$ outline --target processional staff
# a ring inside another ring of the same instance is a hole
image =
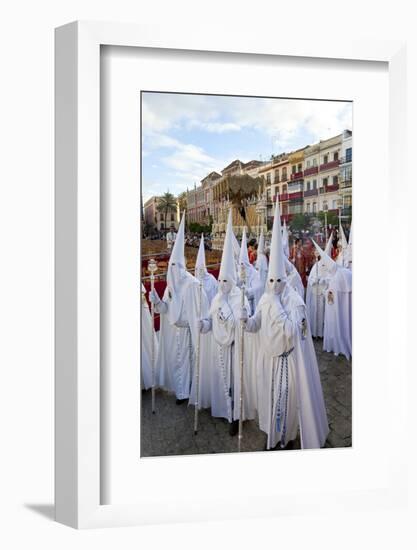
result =
[[[199,400],[200,389],[199,386],[200,364],[200,339],[201,337],[200,330],[197,331],[196,356],[196,395],[194,417],[194,435],[196,435],[198,431],[198,422]],[[203,268],[199,267],[197,271],[197,276],[199,283],[198,312],[198,319],[201,320],[202,308],[201,306],[202,302],[202,290]]]
[[[315,263],[317,280],[316,287],[316,331],[315,329],[317,339],[319,336],[319,332],[318,328],[319,324],[319,302],[320,304],[319,297],[320,284],[319,275],[319,255],[317,251],[318,250],[315,250],[316,260],[316,265]]]
[[[156,383],[155,360],[155,339],[156,337],[154,320],[155,322],[155,313],[154,304],[151,300],[152,333],[151,353],[152,375],[152,413],[155,414],[155,387]],[[152,257],[148,262],[148,271],[150,272],[151,288],[151,293],[153,293],[154,289],[155,274],[158,268],[157,262]]]
[[[239,371],[240,379],[239,409],[238,439],[238,451],[241,452],[241,443],[243,436],[243,385],[244,375],[243,377],[244,369],[244,329],[245,321],[241,318],[240,325],[240,373]],[[245,265],[242,262],[240,268],[241,292],[241,309],[245,308],[245,297],[246,275]]]

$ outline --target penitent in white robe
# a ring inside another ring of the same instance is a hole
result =
[[[319,448],[323,446],[329,431],[325,406],[317,362],[311,336],[306,318],[305,306],[301,297],[287,284],[280,298],[270,293],[265,293],[260,302],[255,316],[247,321],[247,328],[250,332],[259,330],[260,343],[257,365],[258,411],[260,428],[267,434],[267,448],[274,448],[281,439],[284,445],[296,437],[298,428],[300,429],[301,448]],[[284,353],[288,353],[288,380],[286,374]],[[285,396],[288,400],[285,407]]]
[[[148,389],[152,387],[152,338],[154,338],[155,378],[155,383],[158,379],[158,375],[156,371],[156,362],[158,354],[158,339],[155,332],[152,329],[152,317],[145,297],[142,293],[141,318],[141,369],[140,373],[141,385],[141,389]]]
[[[352,274],[349,269],[341,267],[336,267],[334,274],[328,279],[328,285],[325,296],[325,314],[324,327],[323,350],[337,354],[342,354],[349,360],[352,354],[352,310],[351,306],[352,288]]]
[[[174,392],[177,399],[185,399],[189,397],[195,360],[195,352],[197,341],[199,319],[206,316],[208,311],[207,298],[203,290],[201,294],[201,313],[199,307],[199,283],[195,277],[186,271],[183,281],[177,287],[174,295],[174,290],[167,286],[164,293],[163,301],[166,306],[166,312],[161,311],[160,319],[159,350],[157,364],[157,369],[159,376],[159,385],[166,390]],[[200,364],[208,359],[204,347],[204,340],[202,346]]]
[[[307,313],[312,335],[316,337],[323,337],[324,325],[325,299],[325,294],[328,282],[326,278],[322,272],[323,268],[319,267],[319,262],[316,262],[312,268],[308,277],[308,280],[306,296],[306,303]]]
[[[205,331],[211,331],[204,335],[211,338],[211,351],[209,359],[204,365],[201,372],[200,401],[202,407],[211,407],[211,416],[226,418],[229,422],[239,419],[240,413],[240,354],[241,346],[240,331],[241,291],[235,286],[230,293],[225,296],[219,291],[211,305],[209,318],[204,320]],[[254,367],[254,351],[249,340],[244,334],[243,393],[243,420],[254,419],[256,415],[256,375]],[[245,307],[248,313],[250,309],[247,298],[245,298]]]

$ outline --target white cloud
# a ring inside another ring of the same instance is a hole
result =
[[[252,98],[242,97],[176,94],[147,94],[143,95],[143,128],[145,137],[179,128],[197,129],[212,133],[237,132],[242,129],[256,129],[272,137],[276,137],[284,147],[302,132],[310,132],[313,142],[341,132],[345,127],[352,128],[352,114],[351,103],[346,102],[271,98]]]

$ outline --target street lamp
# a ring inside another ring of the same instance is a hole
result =
[[[327,217],[328,207],[327,202],[323,205],[323,209],[325,218],[325,241],[327,245],[328,232],[327,227]]]

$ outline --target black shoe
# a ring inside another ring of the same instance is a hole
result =
[[[186,398],[184,399],[176,399],[176,405],[180,405],[188,401],[188,399]]]
[[[238,434],[239,425],[239,421],[237,420],[230,422],[229,430],[229,434],[230,436],[234,436]]]

